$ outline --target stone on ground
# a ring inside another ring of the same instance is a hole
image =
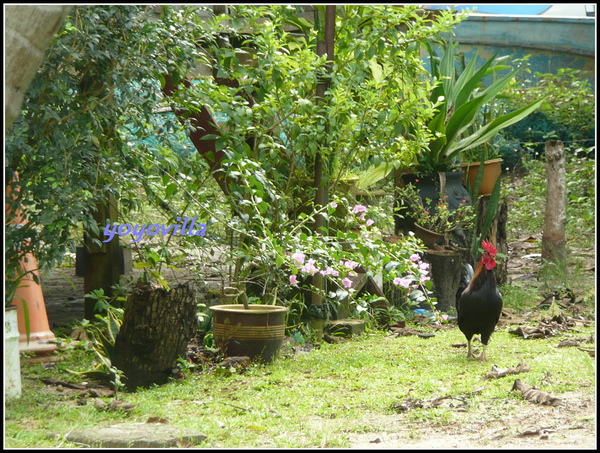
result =
[[[100,428],[96,427],[84,430],[70,432],[66,437],[68,441],[94,447],[111,448],[161,448],[187,445],[196,445],[207,439],[206,435],[197,431],[182,428],[166,424],[154,423],[134,423],[132,424],[123,424]]]

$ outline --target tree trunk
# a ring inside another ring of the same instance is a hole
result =
[[[95,290],[103,289],[108,298],[112,296],[112,286],[119,283],[120,277],[120,268],[119,263],[121,251],[119,243],[119,238],[117,234],[108,242],[102,242],[108,238],[102,234],[108,221],[112,224],[118,220],[117,199],[111,198],[105,202],[99,202],[96,206],[97,210],[93,213],[94,219],[98,223],[99,234],[95,235],[89,230],[85,241],[87,250],[84,266],[84,294],[88,294]],[[84,298],[85,318],[93,321],[96,313],[100,313],[95,309],[96,299]],[[103,243],[99,246],[93,242],[92,237]]]
[[[336,5],[326,5],[325,19],[322,23],[323,30],[320,31],[320,38],[317,43],[317,55],[322,56],[326,54],[328,62],[328,72],[330,72],[334,56],[334,45],[335,27]],[[328,170],[320,150],[316,156],[315,161],[314,182],[316,190],[315,201],[315,208],[318,209],[327,205],[329,196],[328,191],[329,177],[323,178],[323,172]],[[319,273],[313,277],[313,284],[318,291],[314,292],[311,301],[311,305],[320,306],[323,304],[323,298],[320,291],[325,291],[326,287],[326,281]],[[318,102],[323,105],[328,102],[325,96],[328,85],[327,80],[318,80],[316,90],[316,94]],[[322,234],[322,228],[326,227],[327,223],[323,214],[316,214],[315,219],[314,231],[318,235]],[[312,319],[312,327],[317,333],[317,340],[321,341],[323,326],[323,320],[319,318]]]
[[[5,95],[5,132],[21,113],[21,107],[24,96],[39,67],[44,60],[45,50],[72,8],[72,5],[6,5],[5,10]]]
[[[113,365],[123,372],[126,378],[125,383],[128,389],[133,391],[138,387],[147,387],[154,384],[162,384],[167,382],[179,357],[185,357],[188,343],[197,330],[196,302],[192,292],[186,284],[170,290],[142,288],[136,288],[126,303],[123,322],[115,342],[115,356]]]
[[[566,240],[565,236],[566,218],[566,188],[565,155],[563,143],[557,140],[547,141],[545,149],[547,162],[546,174],[547,178],[545,224],[542,239],[542,259],[558,263],[564,263],[566,259]]]

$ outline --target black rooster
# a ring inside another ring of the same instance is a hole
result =
[[[468,351],[467,358],[474,358],[471,346],[471,341],[474,334],[481,334],[481,340],[483,347],[479,360],[486,361],[486,347],[499,319],[503,304],[501,295],[497,287],[493,271],[496,265],[495,258],[497,250],[489,241],[484,240],[482,244],[484,251],[475,271],[469,264],[465,265],[467,275],[464,283],[466,287],[457,300],[458,326],[468,340]]]

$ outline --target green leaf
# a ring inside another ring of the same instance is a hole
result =
[[[488,141],[499,131],[523,119],[537,109],[546,99],[542,99],[534,102],[522,108],[500,117],[480,129],[470,136],[457,143],[447,151],[447,156],[453,156],[459,153],[478,146]]]
[[[377,62],[377,56],[373,56],[369,61],[369,65],[371,69],[372,74],[376,84],[380,84],[382,81],[383,70],[381,65]]]
[[[478,246],[482,240],[486,238],[489,229],[496,215],[500,200],[501,178],[498,178],[490,196],[485,215],[484,219],[482,223],[481,232],[478,240],[472,244],[472,253],[475,254]]]
[[[178,188],[177,184],[173,183],[172,183],[168,185],[165,190],[166,197],[169,198],[176,193],[176,192]]]

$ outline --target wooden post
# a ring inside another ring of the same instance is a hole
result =
[[[333,63],[336,5],[327,5],[326,10],[323,31],[319,33],[321,38],[317,42],[317,54],[320,56],[327,55],[328,65],[328,71]],[[314,182],[316,190],[315,201],[315,207],[318,208],[324,206],[328,203],[328,178],[323,179],[323,171],[325,167],[322,154],[318,152],[315,159],[315,165]],[[328,83],[322,80],[317,82],[316,92],[317,98],[321,104],[326,104],[325,95]],[[313,328],[317,334],[317,341],[321,342],[324,320],[319,318],[313,318],[311,323]],[[315,218],[315,224],[314,226],[316,234],[321,234],[321,228],[326,226],[325,216],[318,214]],[[313,278],[313,285],[319,290],[325,291],[326,282],[322,275],[316,274]],[[322,294],[318,291],[313,294],[311,304],[321,306],[323,302]]]
[[[542,239],[542,259],[558,263],[564,263],[566,259],[565,237],[566,217],[566,182],[564,146],[562,142],[557,140],[546,141],[545,149],[547,162],[546,173],[547,180],[546,197],[546,208],[544,229]]]

